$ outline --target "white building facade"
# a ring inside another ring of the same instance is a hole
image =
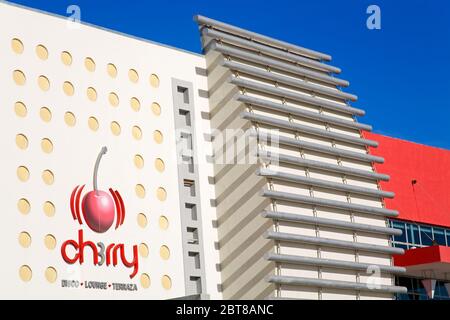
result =
[[[387,225],[387,219],[398,213],[384,208],[383,199],[394,194],[379,189],[378,181],[390,178],[374,171],[372,164],[384,160],[368,154],[368,146],[376,146],[376,142],[364,138],[361,132],[372,128],[355,120],[365,112],[349,105],[357,97],[340,90],[349,83],[336,77],[340,69],[325,63],[331,56],[272,39],[200,16],[195,17],[201,32],[204,55],[199,55],[87,25],[72,23],[63,18],[0,2],[0,17],[4,28],[0,31],[1,145],[3,156],[0,189],[5,208],[0,232],[5,258],[1,268],[2,298],[172,299],[181,297],[222,299],[390,299],[404,288],[394,286],[393,277],[405,269],[392,266],[391,254],[402,254],[402,249],[390,247],[389,237],[398,232]]]

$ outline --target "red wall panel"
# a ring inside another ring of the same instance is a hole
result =
[[[450,151],[376,134],[364,132],[365,137],[379,142],[378,148],[370,148],[370,153],[376,155],[384,157],[384,164],[376,164],[377,172],[389,174],[391,178],[389,182],[381,182],[382,189],[395,192],[395,199],[385,199],[387,208],[399,210],[399,219],[450,227]],[[411,182],[416,179],[415,185]]]

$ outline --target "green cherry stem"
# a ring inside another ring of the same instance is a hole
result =
[[[97,175],[100,161],[103,155],[107,153],[107,147],[105,146],[103,146],[100,151],[97,157],[94,168],[93,181],[93,187],[95,191],[96,195],[98,195],[98,194]]]

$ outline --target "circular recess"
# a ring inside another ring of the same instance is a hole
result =
[[[32,270],[29,266],[25,265],[22,265],[19,269],[19,276],[21,280],[25,282],[29,282],[31,280],[32,276]]]
[[[61,54],[61,60],[64,65],[69,66],[72,64],[72,57],[70,53],[66,51],[63,51]]]
[[[21,40],[15,38],[11,40],[11,49],[12,49],[14,53],[18,54],[22,54],[24,50],[24,46]]]

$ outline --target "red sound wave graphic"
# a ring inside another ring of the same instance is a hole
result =
[[[83,223],[81,216],[84,215],[84,206],[82,203],[80,204],[81,195],[85,185],[80,186],[76,186],[73,190],[71,194],[70,201],[70,207],[73,219],[78,221],[81,226]],[[115,230],[124,223],[125,215],[125,206],[122,198],[120,194],[117,190],[113,190],[112,188],[109,188],[109,192],[110,192],[114,200],[116,214],[116,223]]]

